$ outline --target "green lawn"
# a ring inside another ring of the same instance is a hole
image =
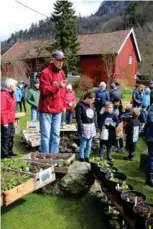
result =
[[[91,200],[86,197],[80,198],[65,198],[34,193],[27,196],[21,201],[19,201],[15,204],[10,206],[6,209],[2,211],[2,229],[49,229],[47,228],[56,229],[106,229],[99,212],[98,211],[91,201]]]

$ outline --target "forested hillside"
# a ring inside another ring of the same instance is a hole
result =
[[[149,73],[149,75],[152,70],[153,58],[153,1],[103,1],[100,5],[98,11],[94,14],[88,17],[77,17],[77,30],[78,34],[83,34],[113,31],[125,29],[130,29],[128,28],[134,27],[140,48],[143,60],[140,66],[140,70],[143,73]],[[2,42],[2,54],[17,41],[27,40],[46,39],[50,38],[50,39],[55,37],[55,27],[54,23],[51,18],[47,18],[46,20],[42,20],[37,24],[32,23],[29,29],[17,31],[18,32],[13,33],[7,41]]]

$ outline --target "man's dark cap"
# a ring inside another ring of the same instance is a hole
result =
[[[65,56],[63,52],[58,50],[57,50],[53,52],[51,56],[53,58],[57,60],[65,59]]]

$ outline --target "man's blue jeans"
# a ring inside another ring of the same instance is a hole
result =
[[[92,144],[92,138],[88,139],[84,138],[85,137],[80,137],[80,146],[79,157],[80,159],[89,158],[90,153]]]
[[[39,120],[39,111],[36,109],[32,108],[31,111],[31,121],[35,121]]]
[[[62,113],[53,114],[45,113],[40,113],[40,119],[39,117],[40,123],[41,143],[41,153],[58,153],[59,151],[60,132],[61,119],[61,115]]]

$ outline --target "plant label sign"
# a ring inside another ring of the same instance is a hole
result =
[[[39,172],[39,179],[41,183],[45,182],[47,180],[52,178],[52,172],[51,168],[48,168],[44,170]]]

